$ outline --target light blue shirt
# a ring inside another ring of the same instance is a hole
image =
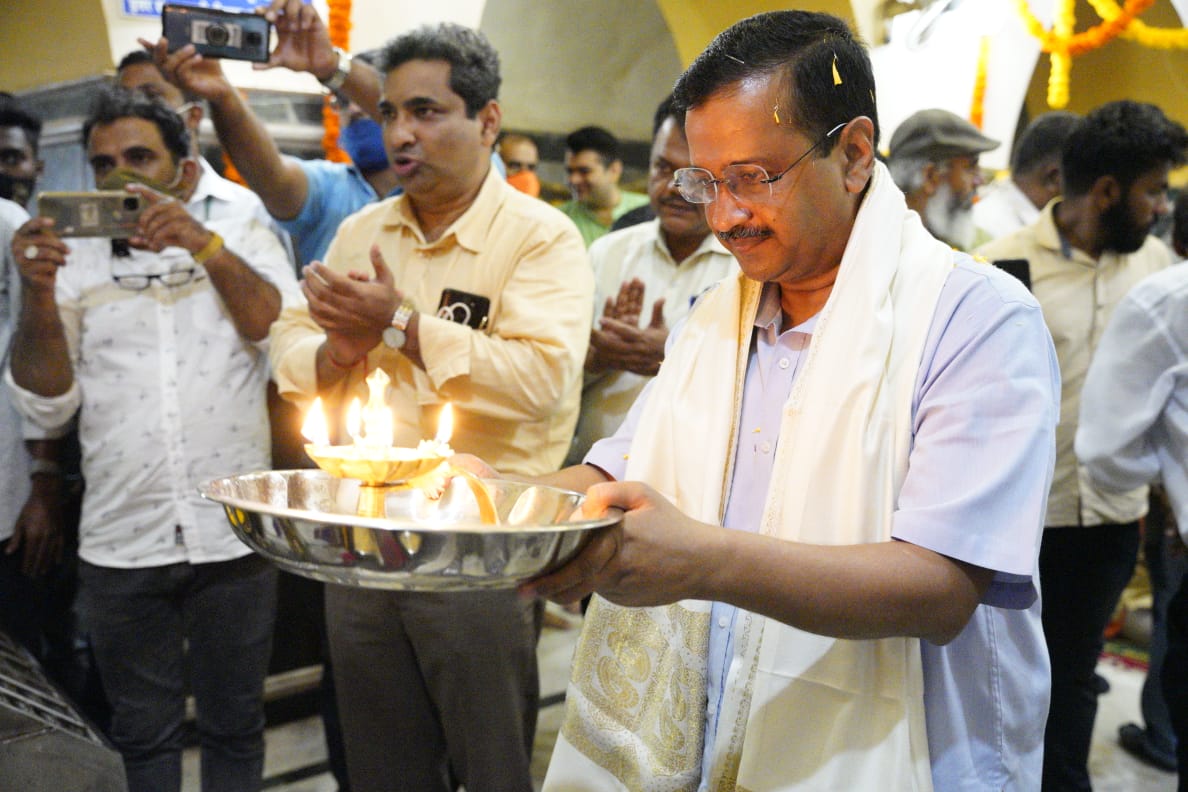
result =
[[[1118,304],[1094,354],[1082,392],[1080,417],[1075,440],[1076,453],[1096,483],[1112,491],[1125,491],[1161,479],[1172,503],[1181,534],[1188,538],[1188,398],[1188,267],[1183,263],[1142,279]]]
[[[893,519],[893,537],[996,572],[993,582],[961,635],[943,647],[921,641],[927,729],[934,787],[939,790],[1038,790],[1050,676],[1034,581],[1040,534],[1054,461],[1054,427],[1058,413],[1059,371],[1052,343],[1036,300],[1012,277],[963,256],[943,287],[924,348],[913,407],[913,441],[908,470]],[[725,526],[741,530],[756,530],[771,479],[782,405],[786,402],[815,326],[815,318],[782,332],[778,294],[769,286],[759,313],[745,380],[737,458],[727,502]],[[713,745],[724,678],[734,660],[733,627],[737,609],[722,602],[712,607],[708,671],[706,745]],[[617,479],[625,475],[625,457],[650,388],[642,393],[617,434],[595,445],[586,459]],[[814,728],[810,721],[789,724],[789,740],[797,728]]]
[[[292,235],[302,265],[322,259],[342,220],[378,198],[374,190],[355,166],[318,159],[314,160],[296,160],[307,177],[307,198],[298,215],[290,220],[280,221],[281,226]]]

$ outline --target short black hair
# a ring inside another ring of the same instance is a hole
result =
[[[118,73],[128,67],[147,63],[157,68],[153,55],[149,51],[142,49],[135,49],[123,56],[116,67],[116,72]]]
[[[1011,171],[1016,174],[1024,174],[1054,159],[1059,162],[1064,143],[1075,127],[1080,118],[1078,114],[1066,111],[1049,111],[1039,115],[1027,125],[1014,145],[1011,157]]]
[[[380,70],[387,74],[410,60],[445,61],[450,65],[450,89],[464,100],[468,117],[473,117],[491,101],[497,99],[501,81],[499,55],[483,33],[455,23],[446,22],[432,25],[425,25],[397,37],[384,46],[380,60]]]
[[[189,155],[189,134],[181,117],[161,100],[150,96],[140,91],[133,91],[117,86],[105,86],[98,91],[89,115],[83,126],[83,142],[87,144],[93,127],[107,125],[125,118],[138,118],[149,121],[157,126],[166,147],[176,163]]]
[[[36,156],[39,145],[39,140],[43,125],[41,119],[22,107],[16,97],[7,92],[0,92],[0,127],[16,127],[23,130],[34,155]]]
[[[591,150],[598,154],[604,166],[620,160],[619,141],[610,131],[602,127],[590,125],[582,127],[570,133],[566,138],[566,147],[572,154],[577,154],[583,151]]]
[[[794,125],[811,139],[823,138],[829,130],[862,115],[872,119],[876,143],[879,132],[874,76],[867,49],[843,20],[829,14],[801,11],[778,11],[759,14],[740,21],[718,35],[679,78],[674,88],[674,100],[680,115],[699,106],[724,87],[754,76],[780,75],[788,85],[788,108],[783,108]],[[821,156],[832,150],[837,138],[831,137],[820,144]]]
[[[670,92],[658,105],[654,114],[652,132],[654,140],[664,122],[670,118],[674,119],[678,125],[683,125],[683,117],[676,112],[673,96]]]
[[[1092,111],[1078,122],[1064,143],[1062,158],[1062,172],[1063,190],[1066,197],[1086,195],[1101,176],[1114,176],[1124,189],[1128,189],[1138,177],[1160,166],[1178,166],[1185,163],[1188,152],[1188,134],[1180,124],[1167,118],[1156,105],[1126,100],[1106,103]]]

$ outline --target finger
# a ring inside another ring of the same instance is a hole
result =
[[[650,488],[638,482],[625,482],[615,481],[595,484],[588,489],[582,504],[583,513],[587,515],[602,516],[609,508],[618,508],[627,512],[647,507],[652,504],[652,497]]]
[[[155,190],[141,183],[133,183],[125,186],[126,191],[140,195],[145,201],[150,206],[171,202],[177,200],[170,196]]]
[[[611,534],[618,527],[611,527],[595,531],[588,544],[572,561],[550,574],[527,581],[519,590],[521,595],[545,597],[563,604],[580,600],[597,589],[598,576],[616,552],[617,543]]]
[[[14,533],[11,537],[5,550],[5,555],[12,555],[16,553],[20,550],[24,530],[22,525],[18,523],[15,527]]]
[[[664,315],[664,310],[665,298],[661,297],[653,303],[652,315],[649,327],[657,329],[666,327]]]
[[[482,478],[499,478],[499,473],[495,469],[482,459],[472,454],[461,453],[452,455],[447,462],[451,467],[460,468],[476,475]]]
[[[314,27],[318,20],[316,9],[311,5],[301,4],[298,11],[299,17],[299,29],[303,31],[309,31]]]
[[[387,266],[378,244],[373,244],[370,250],[370,257],[374,269],[377,282],[387,285],[394,285],[394,277],[391,271]]]

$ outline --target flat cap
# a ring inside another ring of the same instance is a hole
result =
[[[889,158],[910,157],[926,157],[936,161],[988,151],[998,147],[1000,142],[982,134],[973,124],[951,112],[937,108],[921,110],[911,115],[900,124],[892,136],[889,147]]]

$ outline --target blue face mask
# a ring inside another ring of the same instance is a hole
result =
[[[385,150],[381,126],[371,118],[363,117],[353,121],[340,131],[339,145],[350,157],[357,168],[364,173],[369,173],[387,168],[390,164]]]

